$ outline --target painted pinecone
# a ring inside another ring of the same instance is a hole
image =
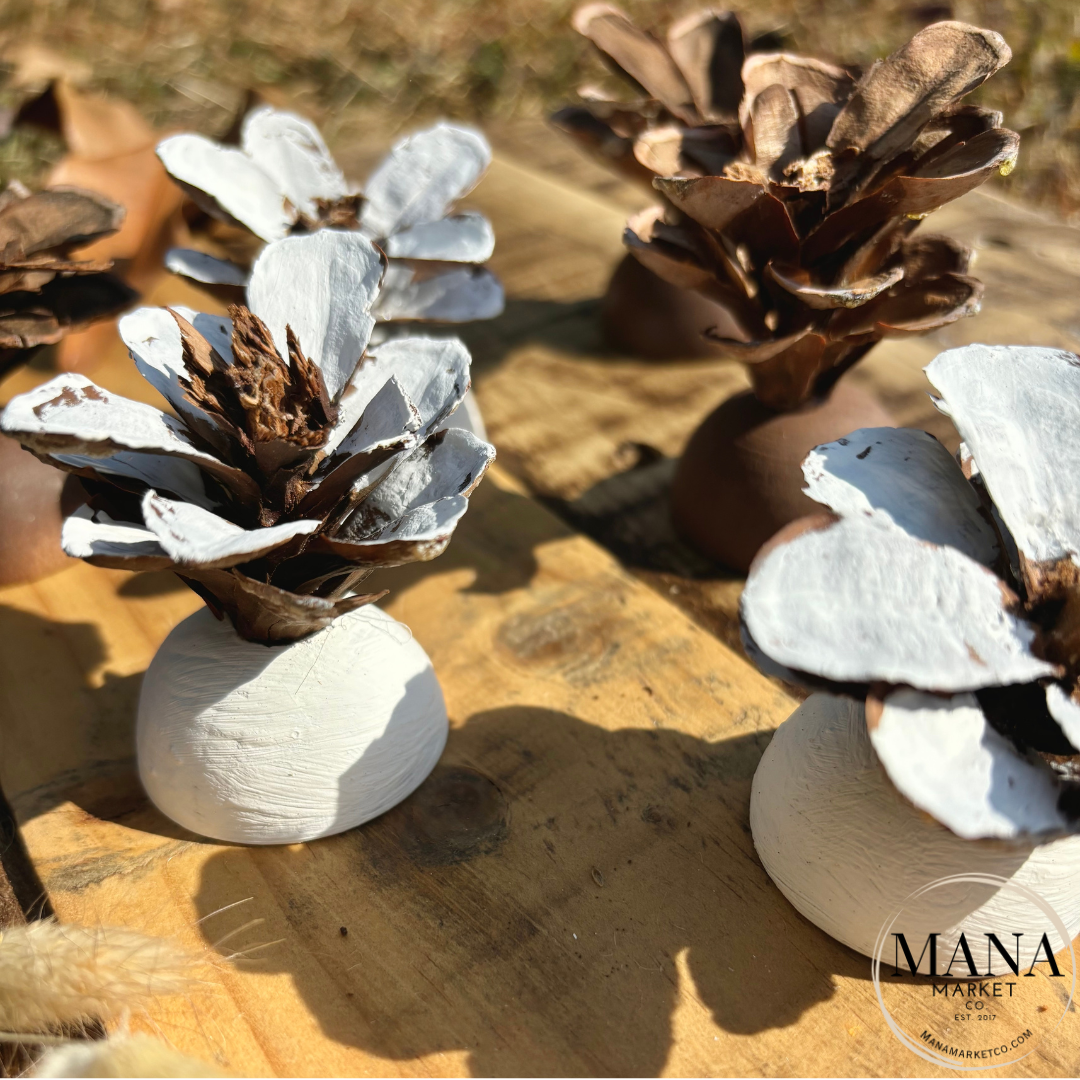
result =
[[[954,22],[935,23],[858,79],[848,69],[791,53],[761,53],[745,56],[741,27],[733,13],[701,12],[672,25],[665,44],[633,27],[617,9],[593,3],[577,10],[574,25],[647,96],[629,103],[600,98],[593,91],[584,106],[557,113],[555,121],[624,172],[647,180],[663,197],[663,203],[631,218],[623,240],[643,265],[675,285],[697,290],[720,304],[729,318],[708,333],[720,353],[747,363],[757,397],[781,411],[826,394],[839,376],[885,336],[922,333],[978,311],[983,285],[968,274],[971,251],[944,236],[912,235],[923,216],[1014,166],[1020,138],[1002,127],[1001,113],[959,102],[1007,62],[1012,54],[999,34]]]
[[[1080,830],[1080,442],[1080,357],[1050,349],[975,345],[943,352],[924,370],[963,440],[957,460],[927,432],[889,428],[863,429],[813,450],[803,464],[807,494],[833,512],[788,525],[759,552],[740,602],[744,645],[762,669],[799,685],[867,698],[869,739],[892,782],[906,798],[964,838],[1052,837]]]
[[[171,568],[247,639],[269,644],[300,639],[382,594],[354,592],[373,569],[435,558],[445,549],[475,487],[494,458],[494,448],[464,429],[442,427],[469,389],[470,355],[459,340],[401,336],[368,351],[385,256],[359,233],[328,230],[269,243],[253,266],[245,307],[233,306],[229,319],[185,309],[142,308],[121,320],[120,332],[140,372],[176,411],[176,417],[104,390],[79,374],[67,374],[12,400],[0,419],[0,428],[47,462],[81,477],[89,502],[65,522],[62,543],[68,554],[102,566],[136,570]]]
[[[453,212],[454,204],[472,189],[490,165],[491,150],[481,132],[444,122],[400,140],[367,180],[362,193],[349,184],[315,126],[299,115],[263,106],[248,113],[241,125],[239,146],[222,145],[197,134],[175,135],[160,142],[157,154],[172,177],[208,215],[250,231],[252,238],[267,242],[328,227],[358,230],[381,247],[389,259],[374,317],[381,322],[406,320],[456,322],[493,318],[504,310],[504,293],[496,276],[482,266],[495,249],[492,225],[478,212]],[[248,280],[248,266],[189,249],[172,249],[165,259],[169,269],[202,284],[241,290]]]
[[[97,193],[69,188],[57,188],[31,193],[18,183],[10,183],[0,196],[0,375],[30,357],[38,347],[58,342],[65,334],[123,310],[134,302],[136,294],[111,272],[111,260],[78,260],[72,251],[120,229],[125,209]]]

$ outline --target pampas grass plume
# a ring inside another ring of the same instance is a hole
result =
[[[79,926],[44,920],[5,929],[0,937],[0,1029],[21,1035],[82,1026],[95,1020],[106,1022],[122,1018],[154,997],[187,992],[198,982],[195,972],[199,961],[173,943],[123,928]]]

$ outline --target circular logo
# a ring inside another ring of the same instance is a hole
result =
[[[886,1021],[899,1042],[928,1062],[957,1070],[990,1069],[1010,1065],[1029,1055],[1060,1023],[1073,1001],[1076,977],[1075,956],[1067,928],[1050,904],[1029,887],[996,875],[977,873],[952,875],[932,881],[910,895],[880,929],[872,961],[872,977],[877,998]]]

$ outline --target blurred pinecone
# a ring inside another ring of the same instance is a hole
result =
[[[130,305],[138,295],[109,271],[112,260],[76,260],[71,250],[116,231],[125,217],[123,208],[97,193],[67,188],[48,189],[32,194],[20,184],[12,183],[0,195],[0,375],[29,357],[41,345],[56,343],[68,332],[115,313]]]
[[[1011,59],[1010,49],[997,33],[954,22],[935,23],[857,80],[856,71],[785,52],[744,56],[743,32],[735,14],[706,10],[672,25],[665,44],[635,28],[620,11],[605,4],[588,4],[575,12],[574,27],[591,39],[609,63],[644,95],[624,102],[585,88],[586,105],[557,112],[554,122],[627,175],[648,179],[664,201],[630,220],[623,240],[642,264],[671,283],[698,291],[718,302],[729,314],[728,324],[709,331],[718,351],[748,364],[757,397],[773,408],[790,409],[826,392],[881,337],[924,332],[978,311],[983,285],[967,274],[971,252],[945,236],[911,236],[922,217],[1014,165],[1020,137],[1001,127],[1001,113],[958,102]]]

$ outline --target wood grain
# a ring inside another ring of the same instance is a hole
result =
[[[156,1002],[148,1019],[181,1049],[244,1075],[611,1074],[923,1074],[888,1036],[868,978],[868,964],[806,923],[773,888],[754,855],[746,821],[750,781],[762,749],[793,703],[744,662],[497,474],[482,486],[449,552],[435,564],[386,573],[391,613],[411,626],[441,675],[453,726],[445,759],[416,796],[375,823],[333,839],[286,848],[243,848],[204,842],[172,826],[147,804],[132,773],[131,732],[140,674],[166,631],[198,602],[163,575],[130,576],[84,566],[0,595],[4,745],[0,772],[36,864],[61,919],[127,925],[176,937],[214,957],[240,953],[230,966],[216,960],[210,990],[185,1001]],[[1026,1063],[1034,1073],[1066,1074],[1080,1062],[1075,1041],[1057,1041],[1058,1058],[1036,1055]]]

